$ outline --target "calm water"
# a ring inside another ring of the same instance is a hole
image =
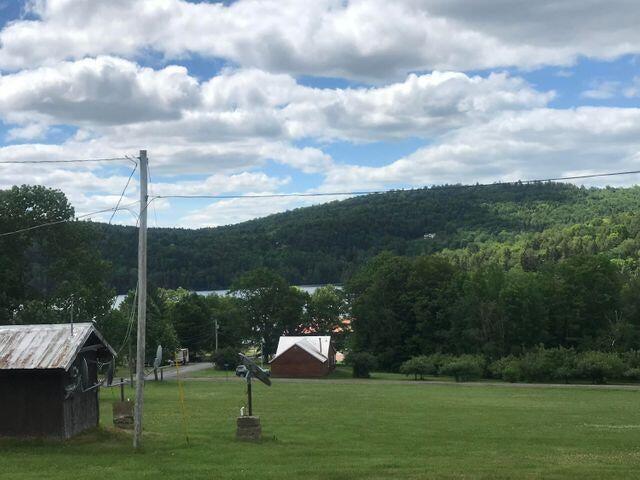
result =
[[[224,290],[216,290],[198,291],[194,291],[199,295],[208,296],[214,294],[219,296],[223,296],[228,295],[229,291],[228,288]],[[295,287],[310,294],[314,293],[317,289],[327,285],[300,285]],[[125,295],[117,295],[114,299],[113,308],[117,309],[127,296]],[[343,287],[339,285],[335,285],[337,289]]]

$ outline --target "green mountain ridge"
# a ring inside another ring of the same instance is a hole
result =
[[[640,226],[636,212],[640,210],[640,188],[586,188],[560,183],[538,183],[483,186],[454,185],[369,195],[298,209],[229,226],[201,229],[149,228],[149,281],[154,285],[169,288],[183,287],[200,290],[226,288],[239,274],[263,265],[276,270],[294,284],[341,283],[368,259],[385,250],[404,255],[441,254],[459,264],[471,267],[488,262],[499,263],[509,268],[519,264],[525,269],[532,268],[549,259],[555,261],[577,253],[605,253],[623,268],[636,268],[640,244],[637,239]],[[93,223],[103,257],[113,264],[111,282],[120,293],[136,285],[137,228]]]

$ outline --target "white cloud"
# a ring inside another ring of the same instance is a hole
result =
[[[465,0],[351,0],[317,0],[310,2],[295,0],[240,0],[228,6],[218,3],[193,3],[182,0],[112,0],[106,3],[87,0],[42,0],[32,3],[37,20],[22,20],[11,23],[0,34],[0,68],[17,69],[63,59],[110,54],[133,58],[151,49],[159,51],[168,58],[176,58],[191,53],[227,59],[246,67],[255,67],[269,71],[366,79],[402,78],[410,71],[441,69],[464,70],[514,66],[529,68],[545,65],[570,65],[580,56],[607,59],[640,52],[640,7],[635,0],[612,0],[608,2],[569,0],[561,2],[520,0],[505,2],[476,2],[471,9]]]
[[[404,81],[375,88],[320,89],[299,85],[290,75],[272,74],[258,70],[226,70],[201,85],[182,67],[170,66],[158,71],[141,67],[129,61],[108,57],[100,57],[33,69],[0,77],[0,111],[8,122],[29,123],[67,123],[109,133],[108,126],[127,125],[112,132],[116,136],[167,138],[188,138],[190,142],[233,141],[249,138],[289,139],[312,138],[366,141],[411,136],[428,136],[481,119],[500,111],[545,106],[553,96],[553,92],[538,92],[520,78],[497,73],[482,77],[453,72],[437,72],[421,75],[410,74]]]
[[[22,127],[17,127],[9,129],[5,137],[6,141],[27,140],[41,140],[46,136],[48,129],[46,125],[39,123],[30,123]]]
[[[518,76],[497,72],[482,76],[461,73],[468,70],[556,65],[558,76],[572,74],[568,67],[579,57],[610,59],[640,52],[640,6],[635,0],[587,1],[526,0],[474,2],[473,8],[464,0],[314,0],[240,0],[229,4],[175,0],[31,0],[31,16],[11,22],[0,33],[0,118],[7,127],[5,141],[34,142],[0,147],[1,159],[59,159],[119,156],[148,148],[157,192],[188,195],[233,192],[273,192],[296,188],[297,175],[308,174],[325,179],[318,190],[357,190],[451,182],[480,182],[635,168],[640,160],[640,116],[637,109],[605,108],[548,109],[555,92],[540,91]],[[126,180],[126,171],[85,164],[74,166],[0,166],[0,188],[16,183],[40,183],[63,189],[81,213],[114,205]],[[192,226],[224,224],[328,200],[322,197],[309,199],[224,200],[185,215],[181,224]],[[429,145],[383,166],[361,166],[333,160],[325,146],[331,142],[357,143],[400,140],[420,138]],[[162,66],[190,55],[227,60],[230,66],[204,82],[179,65],[155,69],[138,65],[151,54]],[[629,81],[596,80],[581,96],[598,100],[638,96],[640,80]],[[295,79],[298,74],[333,76],[368,81],[367,88],[312,88]],[[58,146],[35,142],[51,138],[61,124],[76,127],[77,132]],[[178,215],[168,202],[157,203],[168,215]],[[285,165],[284,174],[274,176],[271,164]],[[123,214],[118,221],[135,222],[134,216]],[[135,181],[126,200],[135,201]]]
[[[160,174],[236,173],[263,166],[268,160],[280,163],[306,173],[322,173],[332,166],[333,160],[319,148],[294,146],[292,142],[306,138],[324,141],[342,140],[361,142],[409,137],[434,138],[452,129],[487,120],[498,112],[544,106],[553,96],[553,92],[538,92],[520,78],[498,73],[483,77],[447,72],[408,76],[404,81],[377,88],[320,89],[300,85],[289,75],[268,73],[257,70],[226,70],[201,85],[181,67],[167,67],[159,71],[140,67],[129,61],[107,57],[100,57],[38,68],[0,77],[0,113],[4,112],[5,121],[24,123],[9,134],[16,138],[38,133],[32,125],[71,123],[81,129],[57,149],[27,145],[11,150],[29,156],[44,153],[85,159],[91,154],[103,158],[108,152],[131,153],[147,147]]]
[[[553,98],[553,92],[538,92],[520,78],[509,76],[505,74],[492,74],[485,78],[453,72],[435,72],[419,76],[411,74],[404,81],[377,88],[333,90],[304,90],[282,110],[287,130],[292,137],[312,137],[330,140],[366,141],[398,138],[415,137],[430,138],[451,129],[488,119],[497,112],[544,106]]]
[[[238,174],[226,175],[216,174],[197,181],[173,181],[169,182],[165,180],[154,184],[154,195],[218,195],[231,192],[236,193],[240,193],[260,189],[264,191],[274,191],[290,182],[291,178],[283,178],[271,177],[261,172],[243,172]]]
[[[111,57],[99,57],[94,59],[85,59],[74,62],[64,62],[48,67],[42,67],[9,75],[0,76],[0,110],[9,121],[18,121],[40,119],[48,122],[97,125],[122,124],[159,119],[179,118],[182,110],[196,105],[199,101],[199,91],[197,81],[188,75],[184,67],[170,66],[160,70],[140,67],[131,62]]]
[[[186,215],[180,220],[179,225],[187,228],[212,227],[237,223],[272,214],[332,201],[348,198],[344,196],[330,196],[326,197],[291,197],[269,198],[237,199],[220,200],[210,204],[203,208],[194,210]],[[266,192],[258,192],[259,195]]]
[[[329,171],[322,189],[327,191],[356,188],[383,188],[400,184],[418,186],[448,183],[465,183],[507,181],[565,176],[580,173],[604,172],[639,169],[640,163],[640,109],[620,108],[583,107],[569,110],[539,109],[522,112],[507,112],[484,124],[473,125],[455,132],[432,145],[419,149],[414,153],[382,167],[371,167],[351,165],[337,165]],[[628,181],[638,180],[629,176]]]
[[[591,83],[591,88],[582,92],[582,97],[598,100],[604,100],[613,98],[617,95],[621,87],[621,83],[618,81],[611,81],[599,80]]]
[[[630,84],[624,89],[623,93],[625,97],[629,98],[640,97],[640,76],[635,76]]]
[[[0,165],[0,190],[27,183],[37,185],[44,185],[50,188],[59,189],[65,193],[74,207],[78,216],[91,212],[111,208],[115,206],[129,176],[123,172],[113,171],[110,167],[90,170],[89,167],[81,166],[65,167],[58,164],[46,164]],[[127,204],[136,201],[137,181],[132,179],[125,198],[122,203]],[[105,214],[99,217],[108,219],[109,215]]]

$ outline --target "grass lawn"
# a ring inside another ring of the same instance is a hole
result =
[[[193,372],[189,372],[184,374],[185,377],[193,378],[216,377],[235,376],[235,372],[231,371],[227,372],[215,369],[214,367]],[[318,380],[329,379],[353,379],[351,367],[339,365],[334,371],[327,376],[318,379]],[[405,375],[396,373],[374,372],[371,376],[370,380],[377,380],[381,379],[390,380],[413,380],[413,377],[408,377]],[[425,379],[432,379],[445,380],[450,378],[448,377],[425,377]]]
[[[640,391],[582,389],[429,385],[424,383],[386,384],[373,381],[365,383],[276,383],[270,389],[258,383],[254,387],[256,412],[262,417],[264,441],[258,445],[235,442],[235,418],[245,398],[242,381],[185,381],[190,445],[186,444],[175,382],[149,383],[146,390],[146,431],[143,452],[132,453],[130,434],[111,429],[111,401],[117,397],[117,391],[102,391],[102,428],[65,442],[0,440],[0,478],[15,480],[37,478],[66,479],[100,477],[112,479],[150,478],[157,479],[310,479],[539,478],[578,478],[582,479],[638,478],[640,467]]]

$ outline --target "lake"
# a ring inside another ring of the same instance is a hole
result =
[[[223,296],[228,295],[229,291],[227,288],[222,290],[216,290],[194,291],[198,295],[208,296],[214,294],[219,296]],[[316,285],[300,285],[294,286],[297,288],[310,294],[312,294],[318,289],[324,286],[326,286],[329,284],[320,284]],[[123,294],[115,296],[112,308],[117,309],[122,303],[126,297],[126,295]],[[333,285],[337,288],[342,288],[342,285]]]

